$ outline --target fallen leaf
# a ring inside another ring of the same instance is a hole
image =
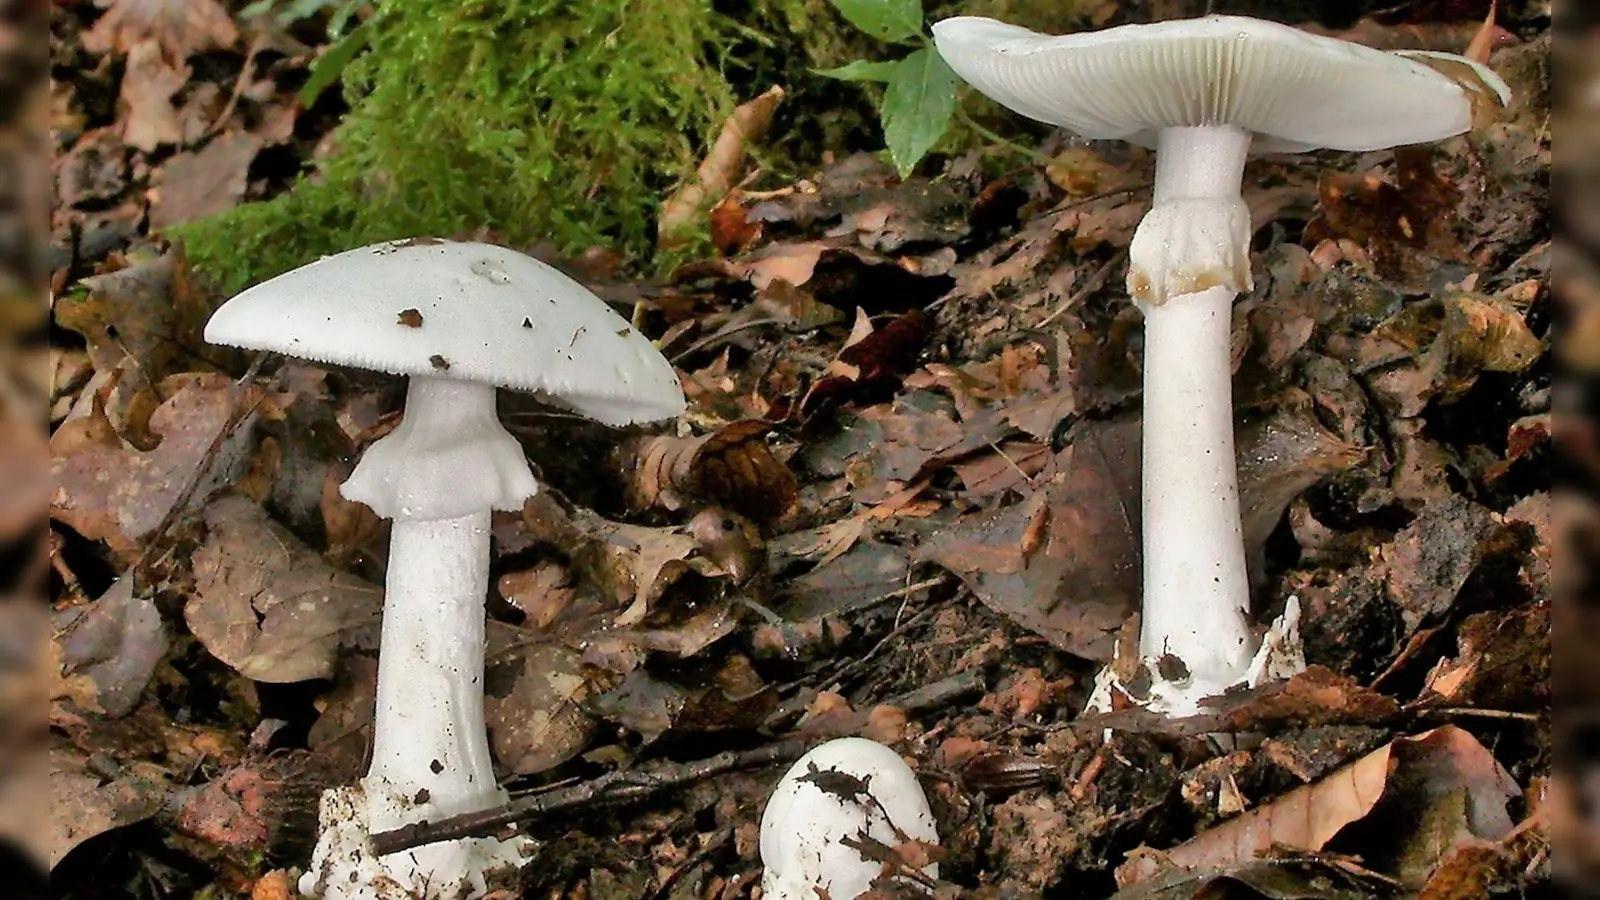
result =
[[[238,40],[238,30],[225,7],[215,0],[101,0],[100,5],[107,10],[83,36],[84,47],[91,52],[102,55],[108,52],[130,53],[135,46],[148,42],[157,47],[165,58],[176,62],[205,51],[231,49]]]
[[[1249,892],[1248,896],[1265,900],[1381,900],[1402,895],[1403,888],[1391,880],[1334,856],[1324,857],[1278,852],[1265,859],[1248,861],[1221,869],[1165,872],[1125,887],[1112,896],[1111,900],[1216,900],[1247,895],[1236,893],[1239,888]]]
[[[169,62],[155,40],[145,40],[130,48],[121,86],[119,104],[122,108],[122,140],[127,146],[151,153],[162,146],[180,143],[184,134],[182,119],[172,100],[188,81],[193,71],[185,64]]]
[[[1521,789],[1490,753],[1467,732],[1449,725],[1415,737],[1398,739],[1317,783],[1298,789],[1158,854],[1163,861],[1187,869],[1202,869],[1242,863],[1276,846],[1302,851],[1319,852],[1352,825],[1380,811],[1387,826],[1376,830],[1377,845],[1392,850],[1405,843],[1407,815],[1415,826],[1416,806],[1408,813],[1401,808],[1408,802],[1431,807],[1455,795],[1463,800],[1460,810],[1475,837],[1502,838],[1514,827],[1505,806]],[[1117,869],[1118,884],[1126,886],[1155,875],[1161,866],[1151,856],[1137,856]]]
[[[74,847],[102,833],[149,819],[160,811],[169,788],[168,773],[152,763],[134,760],[124,763],[116,775],[108,777],[90,767],[88,758],[79,752],[52,746],[49,756],[49,812],[43,825],[45,847],[49,866],[53,869]]]
[[[625,493],[630,506],[637,511],[658,506],[673,511],[692,504],[718,503],[761,522],[779,518],[793,505],[799,488],[793,474],[773,453],[765,438],[772,424],[757,420],[744,420],[721,426],[713,433],[690,439],[667,435],[637,437],[622,444],[616,452],[617,465],[626,475]]]
[[[166,518],[201,468],[199,483],[190,498],[189,509],[194,509],[223,487],[233,483],[247,468],[253,444],[250,421],[262,392],[253,386],[237,390],[228,378],[214,374],[175,375],[161,383],[162,394],[169,398],[151,416],[150,427],[162,442],[148,453],[129,449],[103,433],[64,456],[58,448],[81,432],[74,421],[62,426],[51,439],[55,457],[52,470],[57,482],[51,515],[88,539],[106,541],[118,554],[132,554]],[[208,459],[208,453],[226,428],[229,435]],[[238,401],[230,406],[232,394],[238,393]]]
[[[713,145],[697,169],[695,180],[683,186],[665,201],[660,212],[658,226],[658,246],[669,247],[684,242],[687,232],[699,226],[697,220],[705,205],[726,195],[741,176],[748,148],[761,141],[785,92],[781,87],[774,85],[761,95],[737,106],[724,123]]]
[[[563,646],[549,642],[527,643],[523,640],[503,648],[491,646],[485,672],[485,712],[492,750],[500,764],[518,775],[532,775],[551,769],[585,750],[594,734],[596,725],[583,708],[590,694],[590,685],[579,669],[579,655]]]
[[[191,220],[218,214],[234,207],[247,190],[250,167],[263,145],[261,139],[245,132],[218,136],[198,151],[181,153],[170,159],[161,167],[158,186],[152,193],[149,224],[152,229],[162,229]]]
[[[1449,611],[1465,584],[1486,560],[1514,548],[1517,541],[1501,520],[1489,509],[1457,495],[1425,506],[1418,517],[1381,550],[1388,567],[1388,594],[1400,609],[1408,627],[1413,630]]]
[[[112,719],[129,714],[138,703],[155,670],[169,649],[169,640],[155,603],[149,596],[135,596],[132,577],[122,577],[88,606],[67,608],[56,614],[55,628],[60,642],[59,662],[62,678],[85,677],[93,684],[93,697],[76,697],[80,704],[89,699],[95,704],[82,711],[99,712]]]
[[[212,503],[205,512],[206,540],[193,556],[195,591],[184,606],[184,617],[192,632],[215,657],[256,682],[290,683],[331,677],[340,647],[376,648],[383,592],[376,586],[332,568],[249,499],[232,495]]]
[[[147,386],[149,379],[158,382],[172,373],[192,369],[196,359],[227,360],[203,341],[203,327],[211,311],[211,301],[196,280],[180,250],[146,257],[112,260],[113,268],[82,280],[81,284],[89,290],[85,296],[63,296],[56,301],[56,322],[84,336],[96,371],[111,372],[130,357],[138,363],[137,386]],[[136,376],[128,375],[121,379],[125,385]]]
[[[980,513],[933,534],[916,552],[915,560],[936,563],[960,577],[986,605],[1066,652],[1101,663],[1112,658],[1115,634],[1139,604],[1137,422],[1081,422],[1054,463],[1062,476],[1041,488],[1049,508],[1047,536],[1032,554],[1024,554],[1024,538],[1035,515],[1028,503],[1018,503],[994,513]]]

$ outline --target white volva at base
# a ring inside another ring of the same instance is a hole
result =
[[[320,803],[321,832],[310,866],[298,882],[301,894],[326,900],[472,900],[488,893],[490,879],[500,872],[513,877],[524,860],[528,839],[473,838],[433,844],[380,857],[371,850],[372,822],[380,822],[380,831],[415,817],[415,801],[394,790],[383,777],[369,776],[356,785],[336,787],[325,792]]]

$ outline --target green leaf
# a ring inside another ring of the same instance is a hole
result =
[[[921,0],[831,0],[834,6],[846,20],[865,33],[881,41],[890,42],[899,41],[921,33],[923,14]]]
[[[899,60],[881,61],[857,60],[837,68],[811,70],[814,74],[848,82],[890,82],[900,64]]]
[[[302,87],[298,98],[302,107],[309,108],[326,88],[339,78],[344,69],[360,50],[367,45],[369,20],[348,33],[312,63],[307,81]]]
[[[957,77],[936,51],[925,48],[914,52],[898,63],[884,95],[881,117],[886,142],[893,163],[902,178],[906,177],[927,152],[941,139],[947,130],[956,106]]]

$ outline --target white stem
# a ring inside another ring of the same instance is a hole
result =
[[[1175,654],[1191,672],[1194,687],[1215,693],[1245,677],[1255,647],[1246,616],[1249,598],[1243,547],[1233,433],[1230,340],[1233,285],[1221,279],[1209,287],[1140,304],[1145,315],[1142,507],[1144,593],[1140,650],[1144,658]],[[1238,223],[1227,218],[1239,205],[1243,167],[1251,136],[1231,127],[1164,129],[1159,139],[1153,211],[1183,209],[1185,234],[1205,234],[1220,253],[1247,259],[1248,246],[1241,246]]]
[[[1246,623],[1248,597],[1234,449],[1229,346],[1232,290],[1214,288],[1181,296],[1146,311],[1143,410],[1143,492],[1142,501],[1144,592],[1140,654],[1147,657],[1170,653],[1182,659],[1197,681],[1225,686],[1244,674],[1254,649]]]
[[[391,789],[411,798],[425,790],[427,800],[405,821],[476,811],[500,801],[485,730],[483,695],[486,593],[488,584],[490,511],[445,520],[398,520],[393,523],[382,628],[372,762],[368,778],[383,778]],[[378,831],[402,823],[371,823]]]
[[[481,810],[504,802],[506,796],[495,781],[485,724],[483,691],[491,509],[516,509],[537,487],[521,448],[497,421],[494,386],[442,378],[413,377],[402,424],[368,450],[340,492],[393,519],[380,648],[372,763],[362,783],[325,792],[321,808],[322,831],[311,864],[301,881],[302,892],[329,900],[454,900],[485,895],[491,873],[520,866],[523,841],[473,838],[437,843],[383,857],[373,856],[370,835],[407,824]]]

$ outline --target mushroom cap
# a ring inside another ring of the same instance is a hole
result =
[[[1229,124],[1255,133],[1255,152],[1297,152],[1321,148],[1360,151],[1438,140],[1467,131],[1474,121],[1470,92],[1479,89],[1434,69],[1435,54],[1423,61],[1249,17],[1210,16],[1203,18],[1121,26],[1096,32],[1051,36],[981,17],[953,17],[933,25],[935,44],[952,69],[980,92],[1022,115],[1095,139],[1122,139],[1153,148],[1160,128]],[[1510,91],[1490,70],[1460,57],[1452,56],[1504,104]]]
[[[517,252],[490,244],[419,238],[377,244],[332,255],[249,288],[226,302],[208,321],[204,338],[211,343],[280,353],[311,360],[400,374],[460,379],[538,393],[605,424],[617,426],[676,417],[686,408],[681,385],[673,368],[649,340],[585,287],[549,265]]]

